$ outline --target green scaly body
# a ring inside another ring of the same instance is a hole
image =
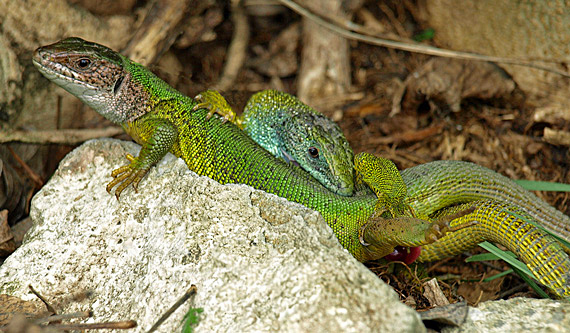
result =
[[[209,111],[202,109],[194,111],[195,101],[179,93],[141,66],[103,46],[76,38],[71,38],[36,50],[33,62],[45,76],[79,98],[109,119],[121,125],[143,147],[138,157],[129,157],[130,164],[113,172],[114,180],[107,186],[110,191],[115,185],[117,198],[129,184],[136,186],[149,169],[169,151],[182,158],[191,170],[224,183],[244,183],[302,204],[320,212],[342,244],[360,261],[375,259],[391,252],[394,246],[401,244],[399,239],[389,232],[375,246],[363,246],[359,239],[359,232],[373,213],[378,198],[373,194],[347,197],[329,191],[307,173],[276,158],[252,140],[233,124],[224,124],[218,117],[208,118]],[[485,191],[497,196],[494,185],[479,182],[482,174],[495,178],[490,170],[468,163],[439,161],[402,171],[402,176],[407,188],[406,204],[419,215],[429,216],[452,205],[479,199]],[[529,240],[547,249],[528,259],[533,264],[553,267],[553,274],[537,275],[550,288],[565,298],[570,296],[567,273],[570,267],[570,259],[549,254],[540,262],[541,254],[559,253],[557,245],[537,229],[525,233],[523,241],[518,239],[516,223],[509,223],[506,228],[508,246],[521,247]],[[477,232],[474,227],[467,227],[424,247],[422,258],[433,260],[450,248],[461,252],[472,246],[470,233]],[[474,212],[464,215],[452,222],[461,224],[475,219],[480,225],[487,225],[499,235],[505,223],[492,213],[505,204],[488,201],[479,204]],[[427,243],[421,236],[416,239],[409,239],[408,246],[417,246]],[[454,234],[462,235],[458,240]]]
[[[353,152],[338,125],[302,102],[294,96],[286,93],[274,90],[265,90],[255,94],[249,99],[242,114],[238,116],[218,92],[209,90],[198,95],[196,99],[203,102],[197,107],[205,107],[229,120],[245,131],[249,137],[275,156],[289,162],[296,164],[309,173],[328,189],[340,195],[349,196],[354,193]]]
[[[236,119],[236,115],[217,92],[212,92],[206,105],[212,104],[219,108],[220,114],[232,120],[258,143],[276,156],[280,156],[279,147],[289,153],[297,149],[303,153],[308,145],[301,145],[292,137],[280,135],[279,131],[301,131],[313,141],[323,140],[332,143],[339,148],[328,148],[327,163],[332,166],[327,170],[314,170],[311,164],[306,164],[302,167],[313,175],[319,171],[331,182],[335,179],[343,179],[339,186],[358,188],[358,177],[369,174],[364,182],[380,192],[399,191],[394,197],[403,198],[407,189],[401,182],[401,177],[395,174],[395,166],[390,160],[375,158],[374,163],[383,163],[381,175],[371,165],[356,166],[356,181],[353,181],[355,166],[351,159],[354,154],[339,127],[322,115],[290,95],[272,90],[258,92],[250,98],[242,115]],[[417,200],[416,204],[422,207],[421,211],[430,211],[429,206],[435,205],[440,207],[482,199],[496,200],[520,207],[526,213],[540,222],[549,231],[570,242],[570,217],[557,210],[510,179],[491,170],[471,163],[448,161],[438,161],[425,165],[430,168],[434,166],[433,174],[437,176],[431,184],[437,188],[429,189],[417,178],[407,186],[415,193],[424,191],[424,195],[433,196],[435,192],[441,193],[441,199],[424,200],[415,194],[416,199],[408,198],[409,201]],[[370,163],[370,158],[360,153],[354,160],[363,164]],[[318,121],[300,117],[302,113],[320,114]],[[399,204],[386,197],[383,201],[389,206]],[[375,185],[372,176],[381,176]],[[315,128],[310,133],[305,128],[309,126]],[[320,181],[328,188],[334,191],[328,183]],[[348,151],[348,154],[339,153],[339,151]],[[280,124],[286,122],[287,127]]]

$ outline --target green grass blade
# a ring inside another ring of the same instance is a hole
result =
[[[477,259],[486,258],[501,259],[508,263],[511,266],[512,270],[508,270],[483,280],[487,282],[510,273],[514,271],[518,275],[542,298],[549,298],[548,294],[541,289],[535,281],[535,277],[525,264],[518,260],[512,252],[508,251],[504,251],[489,242],[483,242],[478,245],[490,252],[489,254],[485,254],[473,256],[475,259],[468,258],[466,261],[481,261]]]
[[[553,182],[540,181],[522,180],[513,180],[518,184],[524,188],[528,190],[535,191],[547,191],[566,192],[570,192],[570,184],[561,183]]]
[[[501,258],[494,254],[489,252],[485,253],[483,253],[470,256],[471,257],[466,258],[465,262],[471,262],[488,261],[501,259]]]
[[[485,282],[489,282],[495,279],[505,276],[514,272],[514,270],[513,269],[509,269],[502,272],[486,278],[481,281]]]
[[[518,271],[517,269],[513,267],[513,269],[540,297],[545,298],[550,298],[548,294],[538,286],[538,284],[530,277],[523,273]]]
[[[488,242],[483,242],[478,245],[486,250],[494,254],[506,262],[514,268],[515,268],[533,278],[533,273],[529,270],[527,266],[516,258],[511,252],[504,251],[500,249],[494,245]]]

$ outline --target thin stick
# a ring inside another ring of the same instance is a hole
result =
[[[12,156],[16,161],[24,170],[24,171],[29,177],[33,182],[36,188],[38,189],[42,187],[44,183],[41,177],[30,168],[26,162],[22,160],[16,152],[9,146],[7,146],[8,151],[9,151]]]
[[[32,286],[33,285],[30,285],[28,286],[32,293],[37,297],[45,304],[47,309],[50,313],[57,314],[57,312],[42,295],[39,294]]]
[[[128,329],[136,327],[137,325],[136,321],[132,320],[127,320],[125,321],[114,322],[92,323],[85,323],[63,324],[59,324],[51,325],[48,327],[56,328],[62,330],[75,330],[98,329]]]
[[[232,12],[231,16],[234,23],[234,30],[232,40],[227,52],[226,60],[220,80],[215,86],[215,89],[223,91],[229,89],[233,84],[246,58],[246,51],[250,36],[250,32],[248,19],[243,6],[240,0],[233,0],[231,8]]]
[[[35,320],[34,321],[35,324],[50,323],[51,322],[64,320],[68,319],[83,318],[87,318],[92,316],[92,312],[90,311],[81,311],[83,312],[78,312],[67,314],[55,315],[42,318],[39,318]]]
[[[154,332],[166,319],[184,303],[192,296],[196,294],[197,290],[197,288],[195,285],[191,285],[191,286],[182,297],[163,314],[158,320],[147,332],[148,333]]]
[[[35,131],[0,131],[0,143],[15,142],[42,144],[62,144],[75,145],[91,139],[105,137],[109,137],[124,133],[121,127],[105,127],[107,128],[93,129],[67,129],[57,130]]]

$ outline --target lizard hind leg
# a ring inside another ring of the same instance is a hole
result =
[[[355,156],[354,163],[357,181],[364,183],[369,186],[372,191],[377,195],[380,200],[384,200],[386,205],[390,206],[394,204],[401,205],[407,194],[407,189],[403,179],[395,164],[391,160],[373,155],[365,152],[361,152]]]
[[[469,219],[457,225],[452,225],[452,220],[471,214],[475,209],[475,207],[469,207],[456,213],[435,220],[418,218],[407,216],[400,216],[388,218],[384,217],[380,214],[375,213],[368,220],[359,230],[359,239],[361,243],[369,252],[372,258],[381,258],[393,252],[396,246],[417,247],[433,243],[446,236],[448,233],[457,231],[472,226],[476,223]]]

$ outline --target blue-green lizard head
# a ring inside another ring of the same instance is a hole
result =
[[[339,126],[331,120],[323,115],[315,112],[294,112],[290,121],[284,122],[282,127],[277,128],[279,135],[282,139],[280,145],[281,154],[284,159],[295,162],[309,173],[328,189],[340,195],[349,196],[353,194],[354,188],[354,179],[353,152]]]
[[[340,195],[349,196],[354,192],[354,177],[353,152],[339,126],[331,120],[302,102],[294,96],[277,90],[265,90],[252,96],[244,109],[242,126],[249,136],[274,155],[299,166],[309,173],[328,189]]]

